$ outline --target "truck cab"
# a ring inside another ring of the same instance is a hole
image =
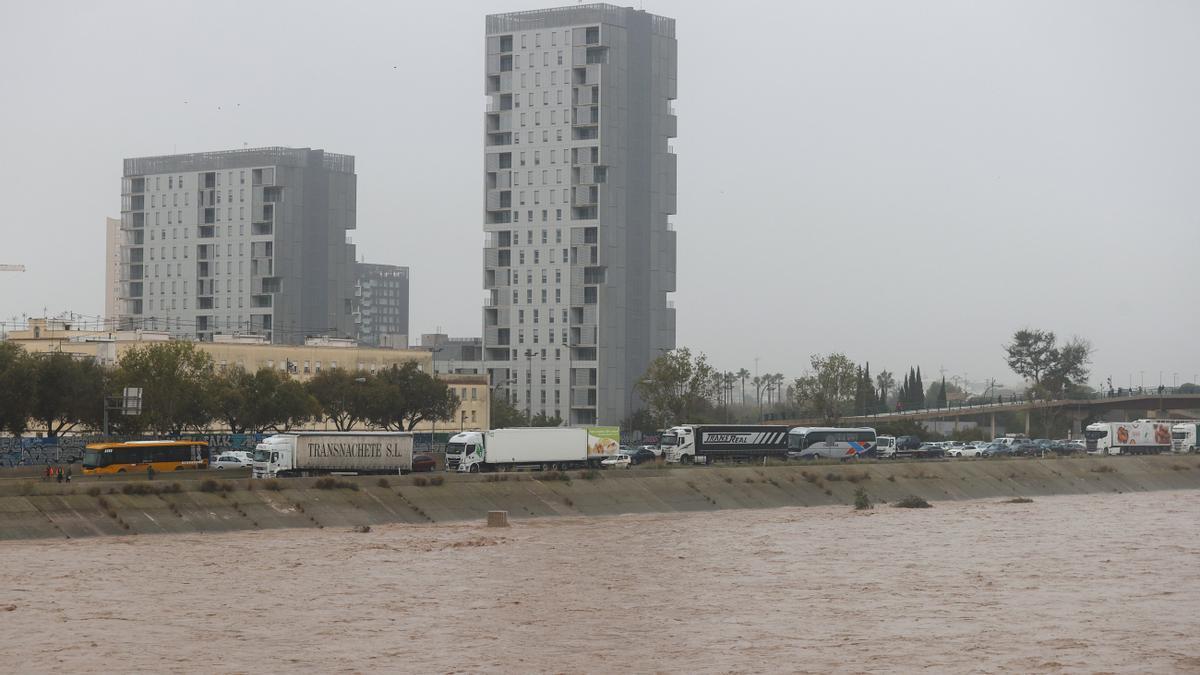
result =
[[[695,456],[695,431],[693,426],[677,426],[667,430],[660,436],[660,455],[665,457],[667,462],[676,463],[680,462],[689,463]]]
[[[484,445],[484,436],[482,432],[473,431],[458,433],[451,437],[446,446],[446,467],[448,471],[457,471],[466,473],[479,470],[485,460]]]
[[[1178,453],[1193,453],[1197,451],[1198,422],[1176,424],[1172,428],[1172,451]]]
[[[294,437],[275,435],[264,439],[262,443],[257,444],[253,457],[252,476],[257,479],[266,478],[276,478],[290,471],[294,465]]]
[[[876,445],[877,449],[876,456],[879,458],[890,458],[894,456],[897,450],[896,443],[896,437],[888,435],[878,435]]]

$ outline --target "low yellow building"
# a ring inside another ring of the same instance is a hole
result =
[[[195,342],[197,347],[211,355],[218,368],[239,367],[251,372],[266,367],[285,372],[297,380],[306,381],[323,370],[338,368],[371,373],[414,361],[423,372],[433,373],[432,352],[422,349],[389,349],[358,346],[353,340],[330,338],[311,338],[303,345],[272,344],[255,336],[216,336],[213,342]],[[56,319],[31,319],[27,329],[8,331],[6,338],[32,353],[61,352],[94,359],[103,365],[114,365],[128,349],[169,340],[167,333],[148,331],[108,331],[83,328],[69,321]],[[462,403],[453,421],[436,424],[445,430],[485,430],[489,428],[490,394],[486,376],[439,374],[438,378],[455,391]],[[416,430],[429,432],[436,425],[423,422]],[[324,422],[310,427],[316,429],[329,428]]]

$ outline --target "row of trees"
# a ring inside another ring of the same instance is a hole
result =
[[[873,378],[869,363],[858,365],[842,353],[811,356],[808,372],[788,386],[780,373],[752,378],[754,401],[761,407],[765,396],[768,409],[781,416],[818,417],[834,424],[840,417],[878,413],[893,409],[911,410],[947,406],[951,398],[964,401],[966,394],[960,387],[943,379],[926,387],[919,367],[911,367],[898,388],[893,374],[885,369]],[[651,429],[682,420],[697,422],[732,421],[738,384],[744,418],[759,419],[759,409],[746,414],[746,384],[750,374],[747,370],[719,372],[710,365],[703,354],[693,356],[688,348],[679,348],[654,360],[635,388],[646,407],[626,422],[629,427]],[[1049,399],[1080,394],[1086,380],[1092,347],[1079,337],[1060,345],[1053,332],[1025,329],[1016,332],[1005,349],[1005,359],[1012,371],[1031,383],[1026,396]]]
[[[216,421],[234,433],[288,430],[315,421],[329,420],[338,430],[351,430],[358,426],[409,431],[422,422],[452,420],[460,403],[451,389],[412,362],[373,373],[328,369],[303,384],[274,369],[263,368],[251,373],[239,367],[217,369],[210,355],[189,342],[171,341],[132,348],[123,353],[115,367],[105,368],[88,359],[79,359],[64,353],[29,354],[13,343],[0,343],[0,429],[18,436],[33,428],[53,437],[72,430],[102,430],[108,405],[110,431],[120,435],[134,435],[149,431],[165,435],[206,430]],[[123,415],[117,404],[126,386],[142,389],[140,414]]]

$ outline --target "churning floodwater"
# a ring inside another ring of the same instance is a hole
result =
[[[523,521],[506,530],[469,524],[378,527],[369,533],[299,529],[220,534],[117,537],[64,541],[5,542],[1,545],[0,660],[8,671],[293,671],[692,672],[865,671],[1200,671],[1200,491],[1042,497],[1027,505],[985,501],[935,503],[932,509],[822,507]]]

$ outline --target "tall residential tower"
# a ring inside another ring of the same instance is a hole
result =
[[[485,117],[484,287],[490,292],[484,308],[484,354],[492,384],[524,411],[562,417],[569,424],[617,424],[640,405],[633,387],[653,358],[675,346],[675,314],[667,295],[675,290],[676,239],[669,217],[676,212],[676,159],[668,140],[676,136],[676,45],[674,19],[606,4],[592,4],[487,16],[485,90],[490,100]]]
[[[266,336],[271,342],[301,344],[308,335],[354,336],[355,248],[346,239],[346,231],[356,228],[356,180],[353,157],[305,148],[269,148],[125,159],[122,183],[121,266],[119,281],[118,321],[124,327],[165,330],[176,336],[210,340],[217,334],[251,333]]]

